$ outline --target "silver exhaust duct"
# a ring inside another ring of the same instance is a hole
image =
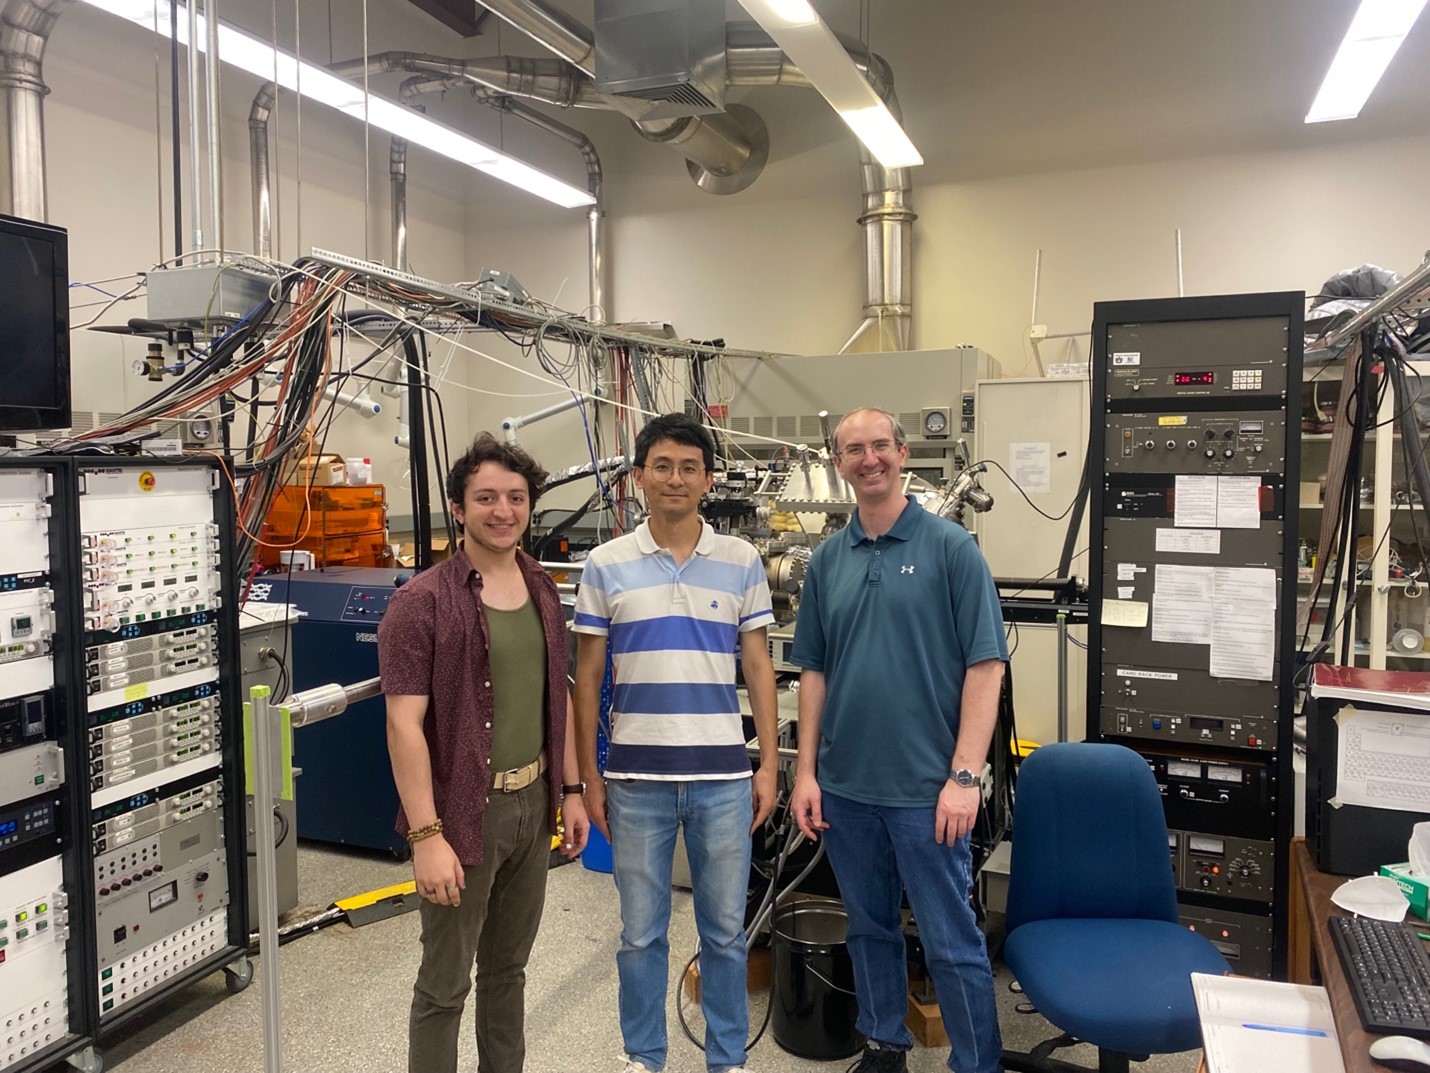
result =
[[[267,81],[259,89],[252,102],[249,115],[250,155],[254,249],[259,256],[266,259],[273,257],[272,236],[268,122],[276,100],[276,84]]]
[[[390,158],[389,163],[392,237],[391,242],[393,266],[402,271],[408,271],[406,203],[406,160],[408,144],[406,139],[393,135],[390,145]]]
[[[647,139],[669,145],[686,157],[691,175],[703,189],[718,193],[735,193],[748,187],[762,170],[768,155],[768,136],[763,123],[751,109],[676,119],[646,119],[654,103],[620,95],[600,95],[607,106],[629,118]],[[547,6],[542,0],[479,0],[480,4],[591,78],[595,71],[595,44],[592,32],[568,16]]]
[[[0,122],[3,126],[0,142],[6,155],[4,168],[0,168],[0,212],[41,222],[48,219],[43,114],[43,97],[49,92],[42,79],[42,62],[49,36],[59,15],[68,7],[72,0],[8,0],[0,17]]]

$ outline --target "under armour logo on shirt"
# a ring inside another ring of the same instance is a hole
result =
[[[915,565],[905,565],[901,567],[901,574],[913,574],[915,569]]]
[[[712,600],[709,606],[713,609],[718,609],[719,607],[718,600]]]

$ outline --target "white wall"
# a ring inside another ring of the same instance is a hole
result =
[[[1030,322],[1036,250],[1043,249],[1039,319],[1052,332],[1087,331],[1095,300],[1176,295],[1175,230],[1181,229],[1187,294],[1286,289],[1316,290],[1331,272],[1369,260],[1404,272],[1419,263],[1430,242],[1430,210],[1420,193],[1430,160],[1430,136],[1370,143],[961,182],[915,170],[915,341],[923,349],[971,343],[992,352],[1013,376],[1030,356],[1023,342]],[[855,219],[861,206],[852,146],[827,145],[772,165],[747,193],[719,201],[692,188],[673,154],[652,158],[645,149],[636,184],[613,183],[611,216],[614,317],[669,319],[686,336],[724,335],[733,346],[820,354],[837,349],[859,323],[862,298],[862,245]],[[579,227],[545,227],[526,221],[520,228],[481,237],[482,250],[523,276],[550,283],[578,270]],[[1046,346],[1055,360],[1061,347]]]

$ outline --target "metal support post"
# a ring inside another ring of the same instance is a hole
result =
[[[262,961],[261,989],[265,1073],[281,1073],[280,942],[279,938],[276,881],[276,848],[274,844],[272,818],[275,801],[275,774],[274,751],[278,738],[273,725],[273,714],[285,710],[269,705],[270,688],[258,684],[249,691],[254,739],[255,787],[254,801],[257,871],[256,887],[259,900],[259,938]]]
[[[1068,667],[1067,646],[1069,641],[1068,626],[1068,617],[1065,610],[1059,609],[1056,615],[1057,643],[1057,712],[1058,742],[1068,742]]]

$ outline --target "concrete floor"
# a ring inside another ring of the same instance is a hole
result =
[[[400,1073],[405,1069],[407,1012],[419,951],[416,913],[355,929],[341,923],[281,948],[282,1068],[289,1073]],[[618,1072],[621,1046],[616,1020],[615,956],[619,929],[616,896],[610,877],[574,865],[551,872],[545,916],[528,971],[527,1011],[528,1073]],[[103,1048],[105,1070],[124,1073],[264,1073],[260,990],[266,966],[259,960],[255,984],[236,996],[228,993],[222,972],[196,982],[123,1027]],[[299,852],[301,915],[309,915],[336,900],[410,879],[409,867],[384,857],[304,843]],[[999,966],[997,985],[1005,1046],[1021,1051],[1055,1033],[1041,1016],[1016,1013],[1007,970]],[[850,1062],[816,1063],[786,1054],[768,1033],[751,1052],[750,1068],[758,1073],[843,1072]],[[676,891],[672,927],[672,979],[694,950],[695,933],[690,895]],[[674,1013],[675,987],[672,983],[669,1073],[703,1073],[703,1055],[681,1035]],[[1194,1073],[1197,1054],[1158,1056],[1134,1069],[1155,1073]],[[908,1066],[915,1073],[936,1073],[946,1068],[947,1050],[915,1049]],[[1058,1052],[1064,1060],[1096,1066],[1092,1047]],[[476,1070],[474,1046],[467,1031],[462,1054],[462,1070]],[[765,1015],[766,995],[752,995],[752,1023]],[[687,1016],[701,1027],[697,1008]]]

